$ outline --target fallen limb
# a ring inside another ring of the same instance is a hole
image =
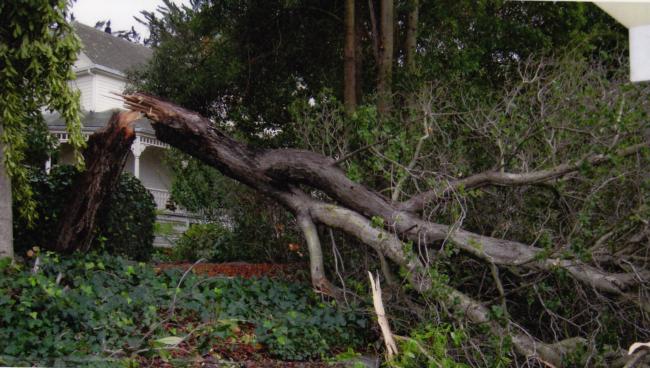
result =
[[[309,251],[310,265],[310,273],[313,287],[318,291],[336,298],[342,296],[342,291],[335,287],[326,277],[324,268],[323,259],[322,248],[316,227],[308,213],[300,213],[297,217],[297,222],[305,237]]]
[[[626,290],[642,283],[645,271],[634,274],[607,272],[577,260],[541,257],[541,249],[519,242],[486,236],[425,220],[416,213],[402,210],[395,203],[361,184],[349,180],[333,159],[309,151],[290,149],[260,149],[249,147],[236,141],[217,129],[209,120],[196,113],[148,95],[138,93],[123,96],[128,107],[149,117],[159,139],[195,157],[226,175],[274,199],[295,215],[302,229],[313,257],[311,261],[312,282],[318,287],[326,280],[322,271],[320,243],[314,230],[316,222],[343,231],[383,254],[391,261],[404,268],[410,283],[416,291],[425,294],[432,287],[428,271],[409,243],[426,246],[435,241],[445,241],[466,253],[495,266],[509,266],[549,272],[558,269],[564,269],[577,280],[600,291],[627,296]],[[522,355],[535,357],[554,365],[561,365],[563,354],[583,340],[572,339],[555,344],[542,343],[510,322],[506,328],[490,320],[487,308],[459,291],[450,289],[448,298],[442,301],[451,308],[463,312],[473,323],[488,324],[495,335],[511,334],[516,350]],[[301,191],[301,185],[324,191],[331,199],[331,203],[317,200]],[[382,220],[384,224],[376,225],[375,218]]]
[[[536,261],[541,250],[519,242],[493,238],[477,234],[424,220],[413,213],[400,210],[386,198],[358,183],[351,181],[332,159],[313,152],[291,149],[276,149],[272,150],[252,148],[239,143],[215,128],[209,120],[196,113],[146,94],[137,93],[123,96],[128,107],[144,114],[151,119],[158,138],[196,157],[227,175],[279,201],[295,214],[301,210],[302,203],[290,204],[291,188],[302,184],[324,191],[344,207],[367,219],[374,217],[383,218],[387,229],[398,234],[403,238],[418,243],[428,244],[434,241],[447,239],[452,241],[458,248],[487,262],[502,266],[523,266],[532,269],[550,271],[557,268],[566,268],[577,280],[603,291],[620,294],[637,281],[626,274],[613,274],[602,271],[578,261],[566,261],[555,259]]]

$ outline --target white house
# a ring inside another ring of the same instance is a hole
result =
[[[145,64],[152,55],[152,49],[118,38],[98,29],[74,21],[73,26],[82,43],[83,47],[75,66],[76,80],[69,82],[81,92],[81,99],[83,134],[88,136],[106,124],[114,110],[123,108],[122,103],[112,93],[122,93],[126,86],[126,72]],[[127,161],[125,170],[140,179],[143,185],[152,193],[159,211],[158,222],[171,224],[179,231],[188,226],[192,216],[185,211],[167,209],[171,184],[171,172],[164,162],[164,152],[170,146],[156,139],[153,129],[147,119],[140,119],[135,124],[136,137]],[[58,139],[59,145],[58,157],[46,163],[46,171],[53,165],[72,163],[72,149],[68,142],[68,137],[64,123],[57,113],[44,115],[51,133]],[[155,245],[162,246],[169,245],[168,241],[162,237],[156,237]]]

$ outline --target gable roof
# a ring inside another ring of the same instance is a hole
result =
[[[72,24],[83,45],[82,51],[94,64],[99,65],[125,73],[130,70],[147,63],[153,53],[151,49],[146,47],[111,35],[102,31],[75,21]]]

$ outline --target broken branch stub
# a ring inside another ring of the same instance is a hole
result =
[[[130,147],[135,138],[135,132],[131,124],[141,116],[137,111],[115,112],[105,127],[90,136],[85,150],[83,154],[85,161],[85,170],[78,174],[73,184],[76,193],[70,202],[62,210],[53,249],[60,252],[71,252],[77,250],[88,250],[94,237],[94,231],[99,212],[105,207],[107,200],[117,184],[127,159]]]

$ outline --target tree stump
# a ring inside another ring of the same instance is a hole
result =
[[[76,194],[63,210],[61,215],[53,249],[59,252],[71,252],[77,250],[88,250],[93,239],[96,222],[99,213],[117,184],[120,175],[126,162],[131,145],[135,138],[135,132],[131,124],[141,116],[138,112],[128,111],[130,112],[117,112],[112,115],[107,126],[91,135],[87,143],[87,147],[83,154],[85,161],[85,170],[78,175],[73,185]]]

